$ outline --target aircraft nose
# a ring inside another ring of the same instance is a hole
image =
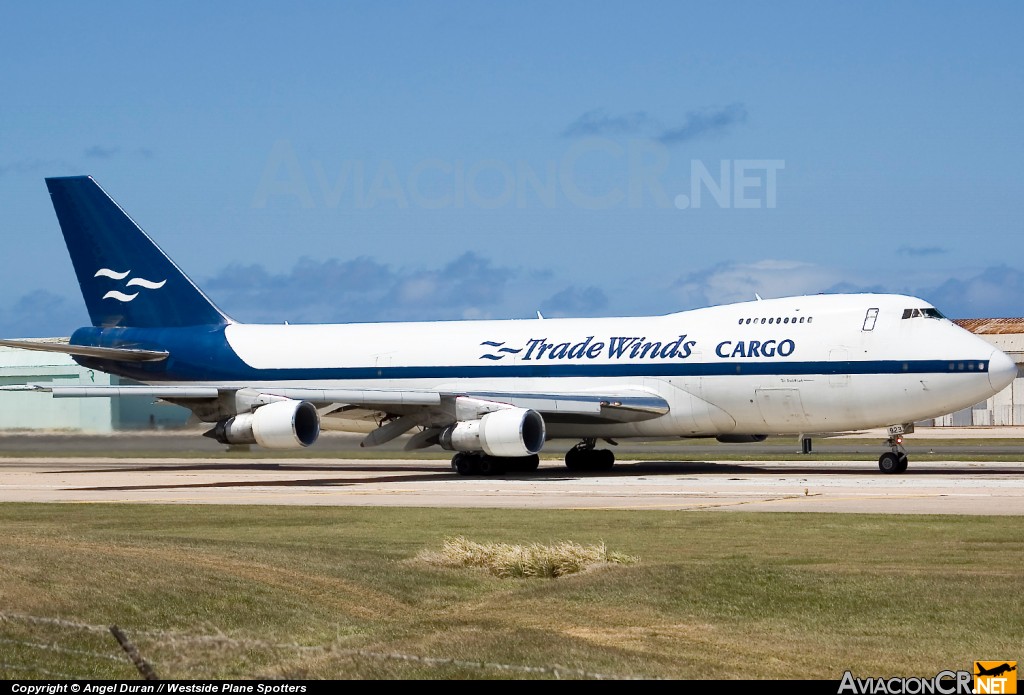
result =
[[[1007,387],[1016,377],[1018,372],[1016,364],[1010,357],[1000,350],[994,350],[989,359],[988,379],[993,389],[998,392]]]

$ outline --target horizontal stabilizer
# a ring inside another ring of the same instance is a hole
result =
[[[37,341],[5,340],[0,340],[0,346],[39,351],[74,355],[119,361],[136,362],[165,360],[168,356],[169,352],[129,348],[116,348],[74,345],[66,343],[57,343]]]

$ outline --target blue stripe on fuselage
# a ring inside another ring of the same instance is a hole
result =
[[[111,328],[81,328],[72,337],[73,344],[163,350],[169,351],[171,357],[161,362],[128,363],[80,357],[75,358],[81,365],[147,382],[169,381],[180,382],[244,382],[334,380],[413,379],[604,377],[668,377],[745,375],[786,376],[851,374],[870,375],[957,373],[986,373],[989,367],[988,360],[966,359],[927,360],[813,361],[730,361],[700,362],[670,361],[592,364],[572,362],[430,366],[352,367],[264,369],[253,368],[241,360],[227,344],[223,326],[153,329]]]

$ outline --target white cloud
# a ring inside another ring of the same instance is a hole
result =
[[[811,294],[825,291],[839,283],[848,280],[842,273],[833,269],[802,261],[768,259],[747,263],[724,263],[680,277],[672,286],[672,292],[686,308],[753,300],[755,293],[764,298]]]

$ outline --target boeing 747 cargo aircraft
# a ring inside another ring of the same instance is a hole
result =
[[[654,317],[454,321],[320,325],[255,325],[236,322],[220,310],[90,177],[47,178],[46,182],[93,325],[77,329],[66,346],[7,340],[3,345],[68,353],[82,366],[135,380],[143,385],[101,386],[25,385],[61,397],[147,395],[183,406],[211,427],[206,434],[226,444],[255,444],[275,450],[313,446],[323,428],[367,432],[363,446],[376,446],[408,433],[407,450],[438,446],[454,452],[452,467],[464,475],[534,470],[547,440],[579,440],[564,458],[572,470],[609,470],[615,461],[610,449],[596,448],[599,440],[713,437],[723,442],[758,441],[771,434],[800,436],[889,426],[891,435],[878,464],[884,473],[901,473],[908,467],[900,433],[915,421],[939,416],[985,400],[1010,384],[1017,372],[1014,361],[988,343],[953,324],[924,300],[901,295],[851,294],[800,296],[712,307]]]

